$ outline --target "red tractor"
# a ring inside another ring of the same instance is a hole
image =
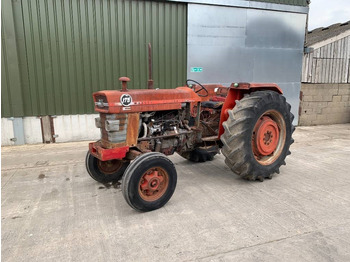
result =
[[[204,162],[212,159],[221,150],[226,159],[225,163],[236,174],[247,180],[258,180],[262,181],[266,178],[271,178],[273,173],[279,173],[280,166],[285,164],[285,157],[290,154],[289,147],[293,143],[292,134],[294,130],[292,123],[294,117],[290,111],[291,107],[286,101],[280,88],[275,84],[233,83],[228,88],[218,84],[203,85],[193,80],[187,80],[187,86],[179,87],[175,89],[159,89],[127,90],[128,77],[122,77],[122,90],[99,91],[93,94],[95,109],[100,115],[96,120],[96,127],[100,128],[101,140],[89,144],[89,151],[86,157],[86,168],[91,177],[101,183],[112,183],[122,179],[122,192],[127,203],[136,210],[147,211],[158,209],[167,203],[175,190],[177,179],[177,173],[174,165],[166,156],[176,153],[192,162]]]

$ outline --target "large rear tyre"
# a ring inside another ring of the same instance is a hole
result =
[[[223,145],[222,152],[225,157],[225,162],[230,169],[235,173],[245,179],[252,180],[258,179],[262,181],[266,178],[271,178],[273,173],[279,173],[279,169],[281,165],[285,165],[285,157],[290,154],[289,147],[293,143],[292,134],[295,128],[292,124],[294,117],[290,111],[291,107],[286,101],[285,97],[273,91],[258,91],[246,96],[239,101],[236,101],[236,105],[233,109],[229,111],[229,119],[222,124],[225,130],[221,138]]]
[[[202,162],[211,161],[213,160],[215,155],[218,154],[219,150],[217,146],[212,146],[208,147],[200,147],[196,148],[192,151],[184,152],[180,154],[182,157],[190,161],[195,162]]]
[[[129,166],[125,172],[122,182],[122,193],[127,203],[133,208],[140,211],[151,211],[159,208],[165,205],[169,201],[175,190],[177,181],[177,173],[174,164],[163,154],[155,152],[151,152],[143,154],[135,159]]]
[[[115,182],[121,179],[125,171],[129,164],[129,161],[117,160],[117,159],[105,161],[102,161],[91,155],[89,151],[88,151],[86,156],[85,163],[87,171],[92,178],[98,182],[103,183]]]

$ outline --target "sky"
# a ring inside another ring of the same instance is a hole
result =
[[[311,0],[309,15],[309,31],[319,27],[326,27],[333,24],[338,23],[342,23],[346,22],[350,20],[350,0]]]

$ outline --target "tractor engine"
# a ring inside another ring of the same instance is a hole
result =
[[[149,145],[148,149],[152,151],[161,152],[168,156],[178,151],[179,153],[193,150],[196,145],[202,143],[202,138],[218,136],[220,116],[221,112],[222,102],[216,102],[208,101],[201,104],[200,108],[199,123],[197,127],[196,122],[197,106],[194,106],[192,110],[192,114],[188,117],[186,106],[179,110],[162,111],[146,112],[140,113],[140,123],[138,141],[149,141]]]
[[[145,138],[151,136],[151,137],[178,134],[181,128],[183,128],[182,121],[179,116],[179,112],[176,110],[169,111],[165,111],[145,112],[140,114],[140,118],[141,124],[139,130],[139,138]]]
[[[128,139],[128,128],[129,133],[136,133],[137,139],[134,144],[135,148],[141,152],[160,152],[166,155],[170,155],[176,152],[181,153],[192,150],[199,144],[203,143],[202,138],[217,136],[219,129],[219,123],[222,103],[209,101],[203,103],[199,111],[199,125],[196,124],[197,112],[197,106],[193,107],[190,114],[190,104],[186,102],[180,110],[172,110],[145,112],[126,114],[110,114],[100,113],[100,117],[95,119],[96,125],[101,131],[101,138],[100,143],[105,148],[113,148],[116,146],[121,147]],[[129,132],[135,128],[135,132]]]
[[[188,124],[189,121],[184,119],[185,109],[181,109],[179,110],[160,111],[148,112],[144,112],[140,113],[140,121],[138,141],[140,141],[142,146],[148,150],[153,151],[164,153],[166,155],[170,155],[179,150],[183,148],[188,137],[188,134],[191,130]]]

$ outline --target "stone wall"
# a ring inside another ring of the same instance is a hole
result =
[[[315,125],[349,123],[350,121],[350,84],[309,84],[303,83],[301,87],[299,115],[299,125],[304,126]]]

